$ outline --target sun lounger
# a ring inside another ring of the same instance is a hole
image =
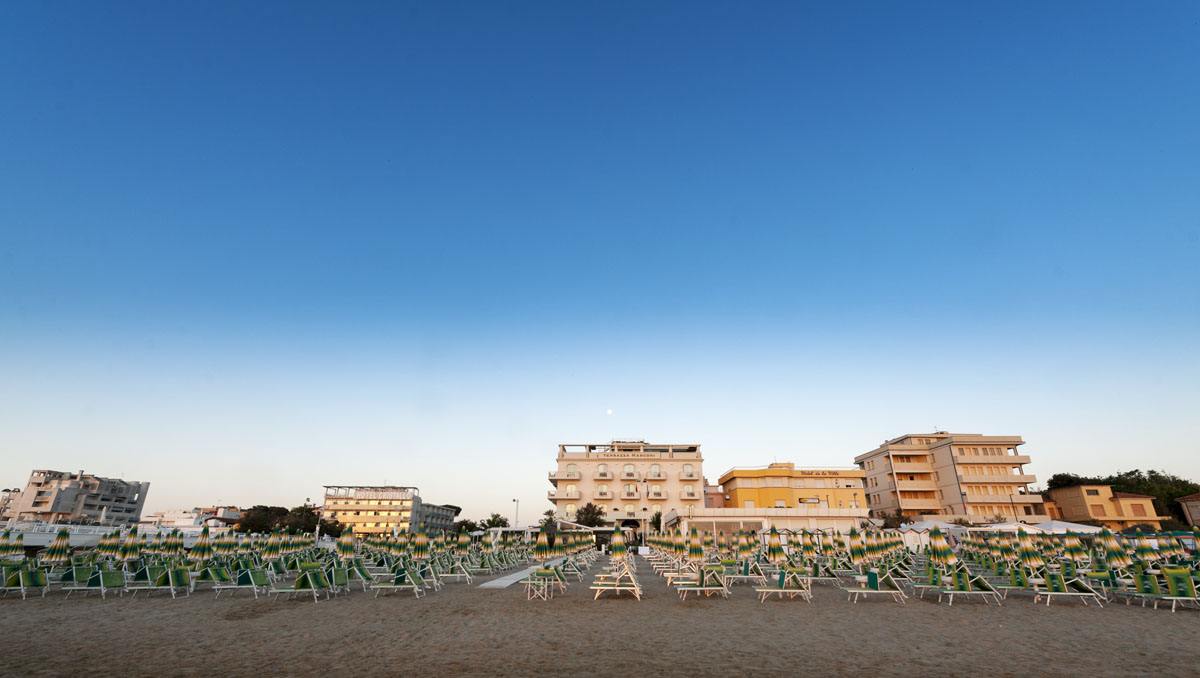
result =
[[[784,598],[792,599],[799,597],[810,603],[812,599],[811,580],[807,575],[806,570],[783,568],[778,574],[771,584],[758,587],[754,590],[760,597],[760,602],[765,602],[769,596],[774,595]]]
[[[1181,605],[1193,607],[1200,607],[1200,599],[1192,571],[1186,567],[1175,567],[1163,566],[1160,571],[1167,584],[1167,594],[1160,599],[1164,602],[1171,601],[1171,612],[1176,612],[1177,606]],[[1157,608],[1158,600],[1155,600],[1155,607]]]
[[[172,587],[170,581],[169,575],[166,567],[155,565],[145,565],[137,570],[126,585],[125,590],[135,597],[138,592],[145,592],[149,594],[157,590],[170,591]]]
[[[394,591],[411,591],[417,599],[424,595],[423,584],[410,576],[408,570],[400,569],[393,577],[390,581],[375,582],[370,586],[375,592],[376,599],[381,594],[385,594]]]
[[[250,590],[257,600],[259,592],[268,592],[270,588],[270,580],[265,570],[260,568],[239,570],[237,577],[232,582],[215,584],[211,587],[217,597],[224,591]]]
[[[123,596],[125,588],[125,577],[124,572],[117,570],[93,570],[81,586],[64,587],[68,597],[73,592],[82,591],[85,595],[94,592],[99,592],[104,599],[110,593],[116,593]],[[76,572],[76,577],[80,573]]]
[[[728,598],[729,590],[727,583],[723,580],[719,566],[705,566],[700,569],[698,578],[694,583],[690,582],[676,587],[682,601],[686,600],[688,593],[694,593],[708,597],[715,594]]]
[[[48,589],[47,576],[42,569],[27,567],[18,567],[16,568],[5,568],[5,573],[2,590],[6,596],[10,592],[19,592],[24,601],[30,593],[40,593],[43,598]]]
[[[319,602],[320,594],[324,593],[329,598],[329,584],[323,572],[318,569],[307,569],[301,571],[290,586],[282,584],[277,582],[270,587],[269,593],[278,597],[286,594],[290,599],[298,595],[307,595],[311,594],[315,603]]]
[[[955,596],[980,598],[986,605],[994,602],[997,606],[1001,605],[1002,596],[984,577],[973,574],[967,570],[960,569],[952,574],[949,578],[950,588],[942,588],[939,592],[939,603],[945,596],[948,600],[948,606],[952,606]]]
[[[876,570],[870,570],[864,575],[860,575],[855,577],[851,586],[844,588],[848,594],[848,602],[857,603],[860,598],[869,598],[875,596],[891,597],[896,603],[905,604],[906,596],[892,577],[888,574],[880,575]]]
[[[1034,586],[1035,595],[1033,603],[1037,604],[1045,597],[1047,607],[1055,597],[1061,597],[1077,599],[1085,605],[1092,601],[1103,608],[1103,600],[1099,593],[1085,583],[1078,579],[1066,579],[1062,573],[1047,571],[1043,576],[1043,582]]]

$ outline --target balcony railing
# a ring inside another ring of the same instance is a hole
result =
[[[612,492],[605,490],[596,490],[594,494],[596,498],[604,499],[608,499],[612,498]]]
[[[637,490],[624,490],[621,495],[623,499],[634,499],[639,498],[640,494]]]
[[[603,472],[598,471],[593,474],[593,479],[612,479],[612,473],[607,471]]]
[[[579,492],[572,492],[564,491],[558,492],[553,490],[548,492],[548,500],[577,499],[581,498]]]
[[[702,498],[702,495],[698,493],[693,493],[685,492],[681,494],[681,499],[686,500],[698,500]]]
[[[646,476],[647,480],[666,480],[666,475],[660,471],[661,472],[649,472]]]
[[[667,497],[667,493],[664,491],[650,491],[647,496],[651,499],[664,499]]]
[[[621,479],[626,480],[638,480],[640,475],[636,472],[622,472]]]
[[[555,472],[553,471],[548,474],[548,479],[552,481],[557,480],[577,480],[581,479],[581,474],[578,472]]]

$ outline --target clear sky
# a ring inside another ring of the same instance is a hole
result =
[[[1200,479],[1200,4],[1174,3],[784,3],[747,7],[733,3],[23,3],[0,3],[0,487],[22,485],[34,466],[151,480],[150,510],[216,503],[296,505],[328,483],[417,484],[427,500],[463,505],[469,518],[521,505],[522,519],[543,511],[557,443],[631,438],[703,444],[706,475],[776,460],[838,466],[896,434],[937,429],[1024,435],[1038,476],[1155,467]]]

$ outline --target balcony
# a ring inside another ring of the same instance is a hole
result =
[[[611,499],[613,495],[610,491],[604,490],[596,490],[594,493],[594,497],[598,499]]]
[[[622,480],[639,480],[639,474],[636,472],[622,472],[620,476]]]
[[[649,472],[646,476],[646,480],[666,480],[666,475],[660,471],[661,472]]]
[[[936,491],[937,485],[933,480],[896,480],[896,486],[898,490],[913,491]]]
[[[548,479],[552,482],[563,480],[580,480],[582,475],[578,472],[550,472],[548,475]]]
[[[900,497],[899,501],[901,509],[916,510],[932,510],[936,511],[941,509],[941,505],[940,501],[934,498],[923,499],[911,498],[906,498]]]
[[[680,495],[681,499],[686,501],[699,500],[703,498],[702,494],[691,492],[685,492]]]
[[[680,480],[698,480],[699,476],[693,472],[694,473],[690,473],[684,472],[680,474]]]
[[[995,455],[967,454],[965,455],[955,455],[953,458],[956,464],[981,464],[1004,465],[1022,465],[1031,463],[1029,455]]]
[[[894,463],[891,469],[896,473],[932,473],[933,471],[931,464],[927,463]]]
[[[1013,484],[1028,485],[1036,482],[1036,476],[1031,474],[976,474],[964,473],[960,476],[962,482],[967,483],[990,484]]]
[[[579,492],[557,491],[548,491],[548,499],[552,501],[559,500],[579,499],[580,495]]]
[[[640,491],[636,490],[626,490],[622,491],[621,496],[622,499],[636,499],[640,497]]]
[[[666,499],[668,495],[666,491],[650,491],[647,496],[649,499],[660,500]]]
[[[1022,505],[1043,503],[1043,499],[1040,495],[1034,494],[1012,494],[1014,495],[1002,494],[993,495],[974,493],[967,493],[967,503],[992,504],[996,505],[1017,504]]]
[[[593,479],[602,480],[611,480],[613,476],[611,472],[606,471],[602,472],[601,471],[597,471],[593,473]]]

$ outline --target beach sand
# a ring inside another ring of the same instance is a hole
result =
[[[950,607],[916,599],[903,606],[877,599],[852,605],[832,586],[816,586],[812,605],[799,601],[758,602],[749,586],[738,586],[731,597],[682,601],[642,562],[639,571],[646,593],[642,602],[629,598],[592,600],[586,579],[550,601],[526,601],[520,585],[493,591],[459,582],[419,600],[402,594],[376,599],[360,591],[330,601],[254,599],[243,593],[218,599],[205,590],[178,601],[162,595],[104,600],[51,593],[44,599],[22,601],[18,598],[0,599],[0,635],[4,640],[0,674],[17,676],[78,674],[139,676],[350,675],[617,675],[920,675],[1200,675],[1200,612],[1155,610],[1117,603],[1101,609],[1058,600],[1051,607],[1035,606],[1029,597],[1011,598],[999,609],[966,601]]]

